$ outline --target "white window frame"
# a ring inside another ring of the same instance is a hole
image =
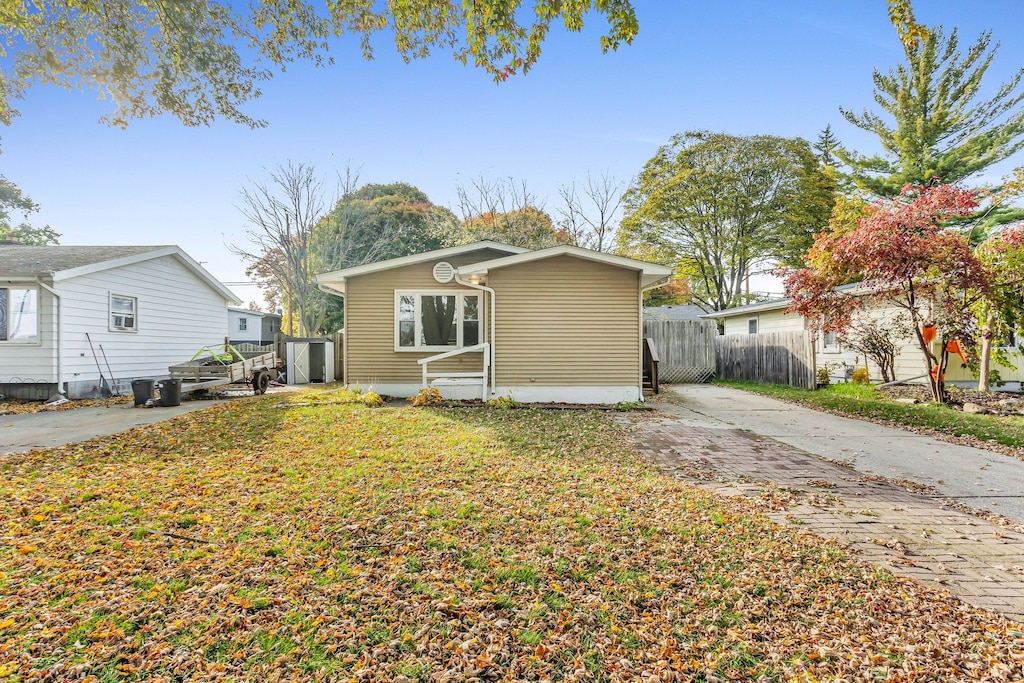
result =
[[[0,345],[7,345],[36,346],[40,345],[42,340],[41,337],[42,313],[41,308],[41,295],[39,287],[27,283],[23,284],[14,282],[7,284],[0,284],[0,290],[5,290],[3,296],[7,296],[7,303],[8,327],[10,324],[10,290],[16,290],[31,291],[35,292],[36,311],[35,316],[36,323],[33,337],[29,339],[10,339],[0,340]]]
[[[759,334],[759,316],[754,316],[747,319],[747,334]],[[750,331],[751,323],[753,323],[754,327],[753,332]]]
[[[821,336],[821,349],[823,353],[841,353],[841,348],[837,332],[824,333],[824,331]],[[828,343],[827,338],[829,334],[833,335],[833,343]]]
[[[244,316],[240,316],[238,320],[238,332],[248,332],[247,322],[248,324],[248,318]]]
[[[108,331],[115,332],[134,333],[138,332],[139,326],[139,314],[138,297],[110,292],[108,298]],[[132,302],[133,319],[133,323],[132,327],[115,325],[115,315],[119,316],[123,314],[114,312],[113,302],[115,298],[123,300],[128,300]]]
[[[399,352],[442,352],[464,348],[464,316],[465,298],[472,297],[477,298],[477,321],[480,331],[478,343],[486,343],[486,330],[483,319],[483,300],[481,292],[474,290],[458,290],[452,289],[418,290],[394,290],[394,351]],[[456,296],[456,317],[457,345],[422,345],[421,304],[423,296]],[[401,297],[414,296],[414,337],[416,344],[412,346],[400,346],[400,307]]]

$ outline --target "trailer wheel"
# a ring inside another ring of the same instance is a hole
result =
[[[270,382],[270,378],[268,374],[264,372],[257,371],[253,375],[251,382],[255,395],[260,395],[265,394]]]

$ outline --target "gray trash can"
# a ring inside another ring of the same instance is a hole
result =
[[[168,379],[160,381],[157,385],[160,391],[160,405],[163,407],[179,406],[181,402],[181,380],[177,379]]]
[[[153,398],[155,382],[153,379],[134,379],[131,383],[134,399],[134,405],[144,405]]]

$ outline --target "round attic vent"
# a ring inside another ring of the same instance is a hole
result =
[[[455,269],[450,263],[442,261],[436,264],[433,269],[433,276],[436,281],[443,284],[449,283],[454,279],[455,273]]]

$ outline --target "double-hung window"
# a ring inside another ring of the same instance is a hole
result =
[[[247,331],[248,327],[247,328],[248,320],[246,317],[240,317],[238,321],[238,331]]]
[[[404,291],[396,290],[395,295],[395,349],[414,351],[442,351],[471,346],[481,343],[480,311],[480,294],[447,290],[424,292]]]
[[[109,302],[110,318],[110,329],[113,331],[137,331],[137,298],[115,294],[111,294]]]
[[[21,287],[9,286],[0,288],[0,342],[23,343],[34,343],[39,341],[38,289],[31,287]]]

